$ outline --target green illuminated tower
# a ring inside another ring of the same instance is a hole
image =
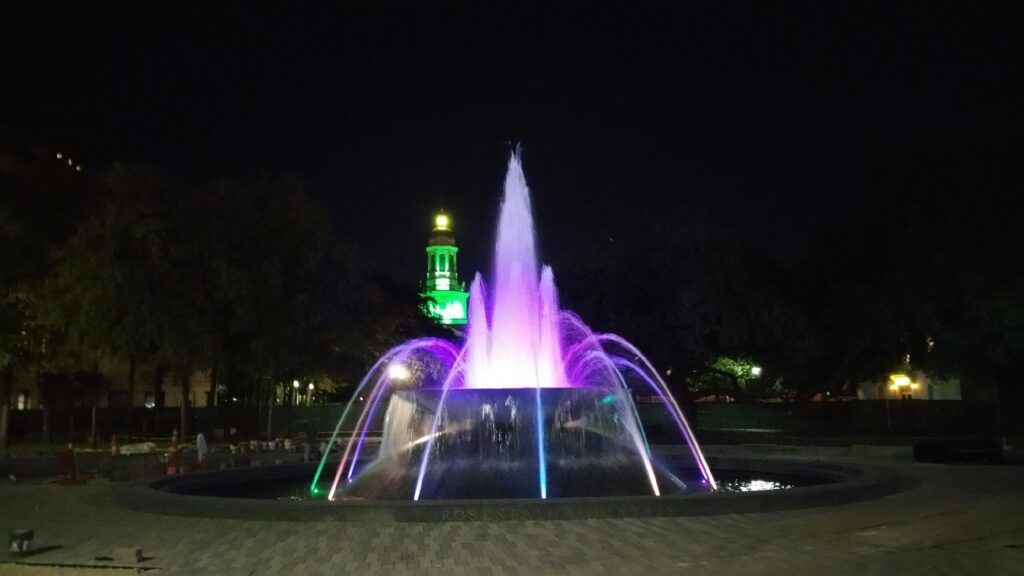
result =
[[[467,304],[468,294],[465,289],[465,284],[459,281],[457,269],[457,248],[449,217],[442,212],[435,216],[433,232],[426,250],[427,254],[427,273],[423,296],[426,301],[426,313],[440,323],[447,325],[465,325],[467,320]]]

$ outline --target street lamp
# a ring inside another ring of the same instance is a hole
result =
[[[307,402],[307,406],[311,406],[311,402],[313,394],[314,389],[314,385],[311,381],[308,385]]]
[[[404,381],[410,377],[410,372],[404,365],[397,363],[389,365],[388,375],[390,379],[398,381]]]

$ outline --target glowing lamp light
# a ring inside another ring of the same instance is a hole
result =
[[[751,375],[755,377],[759,377],[760,376],[762,372],[762,368],[760,366],[754,365],[755,366],[751,366],[750,371]]]
[[[314,385],[312,382],[308,384],[308,390],[312,391],[313,389],[314,391]]]
[[[450,224],[448,215],[442,213],[435,216],[435,229],[440,230],[448,230]]]
[[[401,381],[408,379],[410,375],[408,368],[401,364],[396,363],[389,366],[388,373],[389,379]]]
[[[910,377],[904,374],[891,374],[889,377],[889,390],[895,393],[901,393],[907,390],[919,390],[920,384],[911,380]]]
[[[293,386],[296,390],[297,389],[300,387],[300,384],[298,380],[294,380],[293,382]]]

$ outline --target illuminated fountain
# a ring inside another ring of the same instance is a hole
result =
[[[443,339],[427,338],[409,341],[387,352],[360,382],[340,419],[312,483],[311,494],[338,501],[350,498],[421,499],[646,495],[693,490],[715,490],[716,483],[684,416],[661,377],[640,351],[619,336],[595,333],[574,314],[559,308],[552,269],[538,263],[529,193],[519,159],[514,153],[509,162],[499,220],[493,281],[488,295],[479,273],[470,286],[469,322],[465,344],[459,347]],[[660,465],[651,454],[630,389],[657,399],[687,449],[690,475]],[[352,432],[335,470],[325,471],[332,447],[344,436],[341,431]],[[381,442],[370,448],[369,432],[382,430]]]

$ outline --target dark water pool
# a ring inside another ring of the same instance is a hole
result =
[[[311,476],[303,476],[235,482],[231,484],[216,483],[192,488],[182,494],[235,498],[274,500],[297,500],[324,499],[326,488],[315,497],[310,494]],[[636,478],[634,474],[617,474],[612,470],[605,469],[596,473],[575,472],[584,478],[563,478],[564,485],[552,495],[569,498],[589,496],[650,495],[649,489],[642,478]],[[439,481],[435,484],[440,487],[426,499],[527,498],[534,497],[534,482],[524,481],[518,473],[499,482],[488,482],[488,474],[480,475],[478,470],[473,483]],[[750,471],[723,470],[716,473],[719,492],[747,492],[788,489],[825,483],[823,479],[810,477]],[[377,484],[368,481],[369,486],[351,487],[339,491],[339,500],[411,500],[411,494],[404,494],[378,478]],[[708,491],[696,479],[698,475],[696,470],[678,470],[672,475],[683,484],[677,483],[665,473],[658,474],[663,494],[680,493],[691,491]],[[463,477],[450,470],[450,477]],[[529,470],[521,476],[530,477]],[[556,477],[554,487],[558,488]]]

